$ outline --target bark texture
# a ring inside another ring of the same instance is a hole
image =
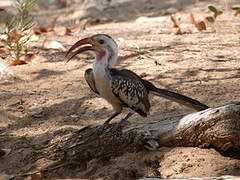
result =
[[[222,176],[218,177],[207,177],[203,178],[205,177],[201,178],[175,178],[165,179],[168,180],[197,180],[195,179],[202,180],[240,180],[240,177],[234,176]],[[157,178],[142,178],[138,180],[166,180],[163,178],[159,178],[155,177]]]
[[[50,159],[55,160],[63,160],[69,162],[81,162],[88,161],[95,158],[106,158],[120,155],[126,152],[136,152],[140,150],[147,149],[154,150],[162,146],[167,146],[172,147],[179,146],[212,147],[225,151],[231,149],[240,147],[240,105],[234,104],[228,105],[216,108],[210,108],[203,111],[190,114],[185,116],[173,117],[165,119],[160,119],[153,122],[138,124],[124,124],[120,125],[116,123],[107,125],[89,126],[64,136],[56,136],[50,143],[47,149],[45,149],[45,156]]]

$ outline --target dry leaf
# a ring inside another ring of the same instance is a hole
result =
[[[179,28],[179,27],[176,23],[175,25],[174,23],[173,28]]]
[[[201,21],[199,22],[195,25],[198,30],[201,31],[208,29],[206,27],[206,25],[204,21]]]
[[[44,33],[52,32],[53,30],[53,28],[48,28],[41,26],[37,26],[39,27],[35,27],[34,30],[33,28],[34,34],[39,35],[43,34]]]
[[[32,59],[34,56],[34,54],[33,53],[29,53],[24,56],[28,59]]]
[[[68,36],[72,35],[73,32],[75,32],[75,28],[73,27],[69,28],[71,27],[66,27],[65,30],[65,35],[70,35]]]
[[[70,35],[68,36],[72,35],[71,32],[72,34],[75,30],[75,28],[73,27],[69,27],[59,26],[54,28],[54,32],[58,35],[62,36],[65,35]]]
[[[5,50],[1,49],[0,50],[0,54],[2,54],[6,53]]]
[[[10,64],[10,66],[14,66],[27,64],[25,61],[19,59],[12,61]]]
[[[190,15],[191,23],[195,25],[195,27],[199,30],[197,31],[201,31],[206,30],[206,25],[204,21],[199,21],[198,23],[195,19],[193,14],[191,13]]]
[[[20,32],[22,31],[17,30],[19,29],[14,29],[10,34],[11,40],[16,42],[20,42],[19,41],[24,35]]]
[[[5,45],[6,44],[6,40],[4,39],[0,39],[0,45]]]
[[[24,61],[31,61],[31,60],[35,55],[32,53],[28,53],[28,54],[23,55],[25,56],[21,56],[21,59]]]
[[[70,28],[66,27],[65,31],[65,35],[71,35],[72,31]]]
[[[40,27],[38,28],[41,33],[46,33],[50,31],[48,28],[44,27]]]
[[[0,11],[5,11],[5,9],[1,8],[0,7]]]
[[[236,10],[236,12],[234,14],[234,16],[236,16],[240,15],[240,9]]]

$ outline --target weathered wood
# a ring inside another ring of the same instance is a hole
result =
[[[156,178],[158,177],[154,178],[152,177],[146,178],[142,178],[137,180],[240,180],[240,177],[236,176],[221,176],[219,177],[210,177],[194,178]]]
[[[120,125],[116,123],[107,125],[89,126],[64,136],[55,137],[51,142],[45,152],[48,158],[56,160],[65,160],[69,162],[82,162],[97,158],[106,158],[120,155],[126,152],[135,152],[145,148],[154,150],[162,146],[172,146],[170,147],[181,146],[208,147],[213,147],[225,151],[234,148],[240,148],[240,105],[231,104],[221,107],[213,108],[183,116],[169,118],[156,121],[138,124],[124,124]]]

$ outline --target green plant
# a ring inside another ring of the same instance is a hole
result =
[[[213,13],[213,16],[207,16],[206,19],[208,22],[213,23],[215,22],[217,17],[223,13],[223,12],[219,10],[215,7],[211,5],[207,7],[209,8],[208,9]]]
[[[30,34],[31,29],[34,25],[33,17],[30,15],[30,11],[33,7],[36,4],[37,0],[15,0],[14,2],[14,6],[17,12],[15,16],[8,16],[5,21],[5,27],[6,41],[5,41],[8,52],[12,55],[15,60],[19,59],[22,52],[25,47],[26,44],[29,40],[31,35]]]

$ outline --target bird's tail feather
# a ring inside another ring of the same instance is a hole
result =
[[[151,93],[153,93],[153,94],[170,100],[181,104],[196,110],[199,111],[204,110],[210,108],[207,105],[203,104],[200,102],[196,100],[191,98],[174,92],[167,90],[158,88],[154,86],[151,82],[144,80],[145,86],[146,84]]]

